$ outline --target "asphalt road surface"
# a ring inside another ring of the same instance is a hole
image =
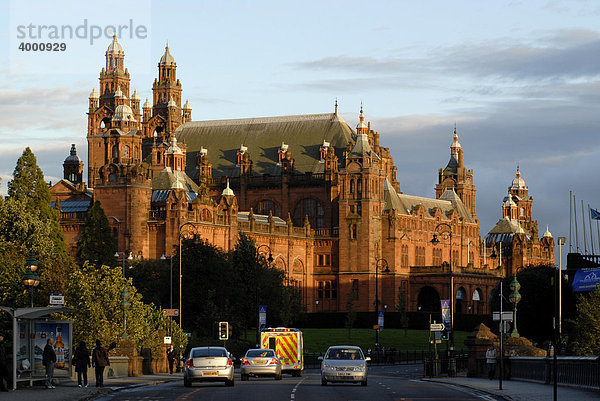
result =
[[[238,400],[263,401],[277,400],[286,401],[305,401],[322,400],[329,401],[388,400],[392,401],[409,400],[495,400],[497,399],[483,393],[447,385],[420,381],[418,377],[423,368],[419,366],[393,366],[369,368],[368,386],[363,387],[358,384],[330,384],[322,387],[318,370],[305,370],[303,377],[292,377],[285,374],[282,381],[276,381],[271,378],[252,378],[244,383],[236,372],[234,387],[226,387],[220,383],[194,383],[192,388],[185,388],[182,381],[178,381],[152,386],[123,390],[96,400],[105,401],[111,400],[128,401],[174,400],[181,401],[203,400],[220,401]]]

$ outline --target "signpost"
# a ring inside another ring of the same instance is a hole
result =
[[[263,328],[266,327],[266,313],[267,309],[266,305],[259,305],[259,328]]]
[[[445,326],[444,323],[434,323],[430,324],[430,331],[436,332],[440,332],[445,330]]]
[[[52,293],[54,294],[50,294],[49,305],[54,306],[64,306],[64,295],[62,294],[58,294]]]

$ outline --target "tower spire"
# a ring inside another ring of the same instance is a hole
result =
[[[338,115],[338,100],[336,96],[335,103],[335,115]]]

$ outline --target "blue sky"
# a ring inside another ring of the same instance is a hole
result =
[[[466,163],[474,172],[482,235],[491,229],[501,215],[501,202],[514,175],[517,162],[534,199],[534,216],[543,232],[547,223],[555,237],[568,234],[569,189],[594,207],[600,207],[598,179],[600,72],[600,4],[593,1],[370,1],[320,2],[242,1],[109,1],[102,6],[73,1],[52,2],[51,8],[41,1],[5,2],[0,5],[0,74],[0,171],[3,194],[16,160],[26,145],[32,148],[49,180],[57,181],[71,143],[76,143],[85,161],[88,93],[96,86],[109,38],[101,38],[92,45],[85,39],[65,40],[67,50],[61,53],[19,52],[15,26],[24,23],[79,26],[86,19],[94,25],[122,24],[130,20],[149,29],[146,38],[121,38],[132,83],[143,99],[150,96],[157,65],[167,40],[176,61],[185,96],[192,103],[194,120],[319,113],[331,112],[337,96],[341,114],[352,127],[356,125],[361,100],[373,128],[380,132],[382,145],[391,147],[403,193],[433,197],[438,168],[447,164],[453,126],[456,121]]]

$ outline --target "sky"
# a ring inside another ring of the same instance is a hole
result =
[[[501,204],[518,166],[534,200],[532,211],[542,233],[548,225],[554,237],[569,236],[569,190],[575,194],[578,206],[600,208],[598,177],[600,146],[598,142],[600,86],[600,4],[596,1],[284,1],[85,1],[4,1],[0,6],[0,174],[3,195],[18,157],[27,145],[34,151],[47,179],[55,182],[62,177],[62,163],[73,142],[86,163],[87,106],[90,90],[98,85],[98,78],[110,40],[111,25],[126,25],[119,40],[125,50],[125,64],[142,99],[150,97],[159,59],[168,41],[183,88],[183,97],[191,102],[193,120],[206,120],[333,112],[336,97],[341,115],[352,127],[356,127],[361,101],[372,128],[381,134],[381,144],[391,149],[403,193],[434,198],[438,170],[449,161],[453,127],[456,123],[466,166],[474,171],[481,235],[485,235],[501,217]],[[26,51],[23,46],[37,43],[66,44],[63,51]],[[579,248],[584,248],[579,209]],[[51,25],[60,28],[59,36],[50,37]],[[598,240],[594,226],[594,246],[598,254]]]

